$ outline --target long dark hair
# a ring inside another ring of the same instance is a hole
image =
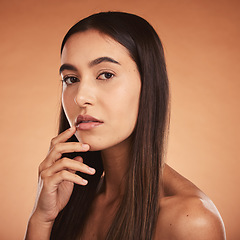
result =
[[[69,37],[77,33],[86,31],[90,29],[94,29],[109,36],[124,46],[128,51],[130,55],[137,65],[141,78],[141,88],[138,117],[136,125],[132,135],[132,143],[131,160],[129,164],[129,170],[127,177],[125,193],[111,226],[107,234],[106,239],[136,239],[151,240],[154,234],[159,210],[159,198],[161,186],[161,175],[167,129],[169,117],[169,88],[163,49],[161,42],[157,34],[153,28],[147,21],[140,17],[135,15],[121,12],[102,12],[90,16],[76,23],[67,33],[62,42],[61,51]],[[66,207],[61,211],[56,219],[52,230],[51,239],[74,239],[80,235],[96,192],[103,170],[101,155],[99,152],[88,152],[83,154],[79,152],[87,164],[94,167],[97,171],[94,176],[90,176],[82,174],[89,181],[88,185],[83,187],[75,185],[72,195]],[[63,131],[69,127],[69,125],[63,109],[61,109],[59,132]],[[68,141],[77,141],[75,136]],[[68,157],[75,157],[72,153]]]

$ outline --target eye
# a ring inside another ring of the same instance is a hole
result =
[[[108,72],[104,72],[100,74],[97,78],[99,80],[106,80],[110,79],[115,75],[112,73]]]
[[[64,82],[68,85],[70,85],[74,83],[79,82],[79,79],[75,77],[71,76],[67,76],[63,78],[63,82]]]

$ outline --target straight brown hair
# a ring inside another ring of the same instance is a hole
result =
[[[106,239],[110,240],[117,239],[131,240],[135,239],[150,240],[153,238],[159,211],[159,198],[161,186],[161,176],[166,138],[168,130],[169,110],[169,86],[163,48],[160,40],[154,29],[147,21],[140,17],[132,14],[120,12],[101,12],[90,16],[78,22],[68,31],[63,40],[61,49],[61,53],[67,40],[74,34],[86,31],[90,29],[94,29],[110,37],[124,46],[128,51],[133,60],[136,62],[141,78],[141,88],[138,117],[136,125],[132,135],[132,143],[131,160],[129,164],[129,170],[127,174],[125,193],[111,226],[107,234]],[[104,171],[100,152],[89,152],[85,153],[76,153],[83,157],[85,163],[96,169],[96,174],[92,176],[78,173],[89,181],[88,186],[81,186],[75,185],[72,195],[67,205],[59,214],[54,223],[51,235],[51,239],[58,239],[71,240],[81,236],[82,231],[98,186],[101,176]],[[69,125],[65,114],[63,108],[61,108],[59,133],[67,129]],[[71,158],[75,157],[74,152],[66,155]],[[69,141],[77,141],[76,137],[72,137]]]

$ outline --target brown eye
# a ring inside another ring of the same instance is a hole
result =
[[[66,77],[62,80],[68,85],[70,85],[74,83],[79,82],[79,79],[75,77],[67,76],[69,77]]]
[[[102,80],[106,80],[110,79],[115,75],[109,72],[103,72],[105,73],[101,73],[97,78],[97,79]]]

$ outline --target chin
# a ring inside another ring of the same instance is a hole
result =
[[[84,135],[79,136],[79,134],[75,134],[76,137],[79,142],[84,143],[89,145],[90,147],[89,151],[100,151],[105,149],[109,147],[108,144],[104,143],[103,139],[96,137],[88,135],[86,136],[82,136]]]
[[[105,133],[103,138],[102,135],[104,134],[97,134],[87,133],[87,132],[79,134],[79,132],[78,131],[75,135],[79,142],[87,144],[90,146],[90,150],[88,151],[100,151],[108,149],[117,149],[114,147],[126,147],[130,144],[131,140],[131,134],[119,134],[113,135],[112,133],[110,134]]]

